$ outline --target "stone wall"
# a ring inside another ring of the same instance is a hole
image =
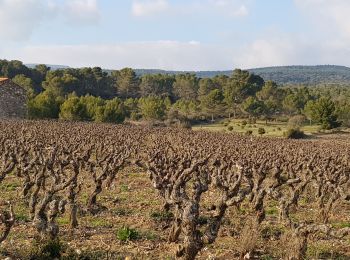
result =
[[[26,91],[21,87],[14,83],[10,80],[0,83],[0,118],[25,118],[27,115],[27,106],[26,108],[27,98]]]

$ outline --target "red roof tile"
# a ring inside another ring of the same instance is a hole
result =
[[[0,78],[0,85],[2,85],[8,82],[9,79],[7,78]]]

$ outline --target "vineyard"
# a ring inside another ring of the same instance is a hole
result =
[[[350,144],[346,142],[309,140],[299,141],[207,132],[165,128],[153,128],[106,124],[21,121],[1,121],[0,129],[0,256],[21,259],[31,258],[27,249],[39,241],[64,241],[72,251],[69,259],[102,259],[96,252],[102,253],[105,259],[196,259],[304,259],[309,258],[350,259]]]

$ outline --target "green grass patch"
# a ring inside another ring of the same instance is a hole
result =
[[[350,228],[350,222],[340,222],[336,223],[334,223],[333,222],[332,227],[338,229],[346,228]]]
[[[225,120],[210,124],[203,124],[195,125],[191,128],[194,130],[200,130],[222,132],[234,132],[244,134],[248,130],[252,131],[252,135],[259,136],[259,128],[264,128],[266,133],[265,132],[264,136],[277,137],[283,137],[283,133],[287,131],[288,127],[287,122],[283,122],[275,121],[266,123],[266,122],[262,120],[258,120],[253,124],[248,124],[245,119],[232,119],[228,125],[226,120]],[[314,134],[319,132],[320,126],[316,125],[306,125],[300,128],[304,133],[309,134]],[[225,122],[224,124],[221,122]]]
[[[271,216],[275,216],[278,215],[279,212],[277,208],[275,207],[267,207],[265,211],[266,214]]]
[[[112,227],[113,225],[106,219],[102,217],[97,217],[99,218],[86,219],[86,221],[89,225],[90,226],[94,228],[105,227]]]
[[[140,237],[140,236],[139,232],[135,229],[128,227],[123,227],[119,229],[118,229],[116,233],[116,235],[117,239],[123,242],[125,242],[139,239]]]
[[[58,217],[57,219],[57,223],[60,225],[67,225],[71,222],[70,221],[68,217]]]

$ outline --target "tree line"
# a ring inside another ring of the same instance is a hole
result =
[[[98,67],[92,68],[52,70],[44,65],[38,65],[32,69],[25,66],[22,62],[0,60],[0,75],[11,78],[16,83],[25,88],[28,93],[29,118],[60,118],[66,120],[108,122],[122,122],[127,118],[134,120],[167,120],[177,122],[190,122],[202,120],[213,120],[220,118],[252,117],[270,120],[302,114],[312,122],[321,124],[323,128],[328,129],[336,127],[342,123],[347,127],[350,123],[350,89],[342,86],[317,86],[313,87],[295,86],[283,87],[272,81],[266,81],[261,77],[247,71],[237,69],[232,72],[231,76],[221,75],[210,78],[199,78],[194,74],[186,73],[174,75],[166,75],[162,74],[137,76],[133,69],[127,68],[107,72]]]

